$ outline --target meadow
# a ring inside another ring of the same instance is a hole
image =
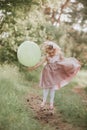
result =
[[[56,92],[55,103],[56,110],[56,114],[57,116],[57,112],[61,114],[63,121],[70,125],[70,123],[73,127],[70,129],[68,129],[53,127],[48,123],[44,124],[39,121],[40,120],[35,119],[35,114],[32,108],[28,106],[27,105],[26,100],[26,96],[32,93],[38,95],[41,99],[42,94],[42,90],[37,87],[38,85],[40,73],[40,69],[37,70],[33,72],[28,72],[26,69],[25,71],[19,70],[20,69],[16,66],[12,65],[3,65],[5,66],[0,66],[0,130],[46,130],[57,130],[55,129],[62,130],[87,130],[87,104],[86,100],[87,92],[86,86],[87,88],[87,79],[86,72],[83,70],[81,70],[75,78],[65,87]],[[84,92],[85,96],[77,93],[74,88],[81,88]]]

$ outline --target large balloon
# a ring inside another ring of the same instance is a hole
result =
[[[17,56],[20,63],[25,66],[31,67],[38,63],[41,57],[41,52],[39,46],[35,43],[30,41],[26,41],[24,42],[18,47]]]

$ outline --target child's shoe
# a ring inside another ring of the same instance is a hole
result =
[[[49,110],[52,116],[54,113],[54,107],[52,103],[49,108]]]
[[[46,102],[42,102],[40,108],[42,111],[44,109],[45,103]]]

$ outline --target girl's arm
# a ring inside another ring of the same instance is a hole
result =
[[[58,53],[60,54],[60,60],[63,60],[64,58],[64,56],[62,52]]]
[[[33,70],[34,70],[43,64],[46,60],[46,58],[43,58],[41,61],[34,66],[32,67],[28,67],[28,70],[32,71]]]

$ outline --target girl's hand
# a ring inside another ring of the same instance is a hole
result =
[[[34,69],[34,67],[28,67],[28,71],[33,71]]]
[[[43,64],[46,60],[46,58],[43,58],[42,61],[41,61],[34,66],[32,67],[28,67],[28,70],[31,71],[36,69]]]

